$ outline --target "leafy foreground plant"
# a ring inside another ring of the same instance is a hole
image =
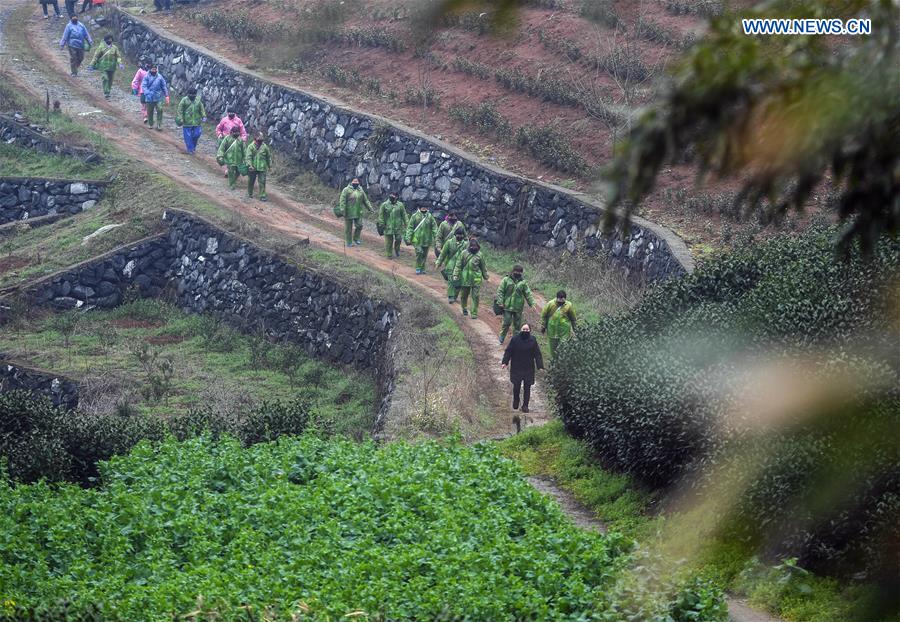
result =
[[[383,447],[305,436],[245,448],[235,439],[143,442],[129,454],[101,464],[102,486],[92,489],[43,483],[0,487],[0,601],[16,603],[0,610],[0,620],[67,598],[70,614],[95,607],[103,619],[167,620],[193,610],[195,616],[231,620],[265,612],[266,619],[287,619],[305,613],[315,620],[355,613],[377,619],[467,619],[725,620],[721,596],[700,583],[678,588],[643,571],[629,572],[631,544],[621,536],[588,533],[575,528],[554,504],[523,481],[516,467],[488,446],[395,443]]]

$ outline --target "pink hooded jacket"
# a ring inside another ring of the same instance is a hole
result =
[[[216,136],[220,138],[230,134],[232,127],[239,126],[241,139],[246,141],[248,134],[241,119],[236,114],[233,120],[226,115],[222,119],[216,127]]]
[[[133,92],[136,91],[139,95],[142,91],[142,82],[144,78],[148,72],[144,68],[139,68],[136,73],[133,79],[131,84]]]

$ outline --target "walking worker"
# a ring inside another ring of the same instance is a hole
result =
[[[258,132],[254,140],[246,147],[245,161],[248,171],[248,197],[252,199],[255,184],[258,178],[259,186],[259,197],[262,202],[267,202],[266,183],[267,172],[273,168],[275,163],[274,154],[270,147],[265,141],[265,137],[262,132]]]
[[[447,215],[445,219],[439,226],[435,242],[435,257],[439,257],[441,251],[445,242],[454,237],[455,231],[462,230],[465,237],[466,229],[462,222],[458,220],[454,212],[450,211]]]
[[[526,300],[531,308],[536,309],[534,298],[529,286],[523,277],[523,269],[521,265],[515,265],[509,275],[505,276],[500,283],[495,300],[503,312],[503,319],[498,343],[503,344],[510,328],[513,327],[513,335],[518,334],[522,325],[524,305]]]
[[[378,227],[385,239],[385,253],[387,258],[399,257],[402,240],[406,230],[409,218],[404,203],[399,200],[396,192],[391,192],[388,199],[380,205],[377,222]]]
[[[532,335],[528,324],[523,324],[519,333],[511,339],[504,352],[501,365],[504,369],[509,368],[511,382],[513,386],[513,397],[512,408],[516,411],[520,405],[520,392],[521,394],[521,413],[529,413],[530,392],[535,380],[535,369],[544,370],[543,360],[539,345]],[[521,391],[524,385],[524,392]]]
[[[551,359],[555,358],[556,350],[561,342],[575,333],[576,316],[573,304],[566,300],[567,296],[565,290],[559,290],[556,294],[556,298],[545,305],[541,315],[542,324],[541,329],[542,334],[546,333],[548,337]]]
[[[353,178],[348,186],[343,189],[340,195],[336,215],[343,216],[345,224],[345,241],[347,247],[351,247],[355,242],[357,246],[361,245],[361,234],[363,226],[362,211],[364,206],[371,213],[376,213],[364,189],[361,189],[359,178]]]
[[[154,121],[154,112],[156,115],[156,129],[160,131],[162,130],[163,109],[162,108],[163,100],[167,106],[170,102],[169,92],[166,80],[159,72],[157,64],[152,64],[148,74],[143,78],[142,85],[143,96],[147,106],[148,129],[153,127]]]
[[[424,274],[429,250],[432,246],[437,235],[438,224],[435,218],[429,211],[427,205],[422,204],[419,209],[409,220],[404,238],[407,244],[413,244],[415,251],[415,274]]]
[[[44,19],[49,19],[48,9],[48,5],[53,6],[55,13],[55,18],[60,18],[61,14],[58,2],[58,0],[39,0],[42,8]]]
[[[206,113],[204,105],[198,96],[196,86],[188,88],[188,93],[179,103],[175,121],[177,125],[182,127],[184,143],[188,154],[194,154],[202,132],[202,123],[206,121]]]
[[[486,266],[480,251],[480,245],[476,238],[470,238],[468,246],[460,255],[454,268],[452,280],[459,283],[459,296],[463,316],[469,316],[468,301],[470,294],[472,299],[472,307],[471,318],[477,320],[480,297],[480,288],[483,281],[489,280]]]
[[[93,43],[93,41],[86,27],[80,23],[77,16],[72,14],[69,24],[67,24],[60,41],[60,50],[68,46],[70,61],[71,76],[77,76],[79,67],[83,61],[85,51],[88,51]]]
[[[247,141],[248,134],[242,120],[237,116],[235,111],[229,108],[226,112],[225,116],[221,119],[216,128],[217,148],[225,138],[230,135],[231,129],[235,126],[239,128],[241,141]],[[227,174],[227,166],[222,170]]]
[[[143,78],[149,73],[150,63],[145,57],[141,57],[139,61],[138,68],[133,78],[131,85],[133,94],[139,97],[141,105],[141,110],[143,119],[143,123],[147,124],[147,107],[143,95],[142,86]]]
[[[241,136],[239,127],[233,126],[229,135],[225,137],[218,147],[216,160],[218,164],[227,166],[229,186],[231,190],[235,190],[237,179],[240,174],[239,172],[241,167],[245,166],[245,144]]]
[[[119,50],[113,42],[113,36],[107,33],[102,42],[98,47],[90,66],[93,69],[101,72],[102,87],[105,99],[110,99],[112,86],[115,74],[117,68],[124,68]]]
[[[447,291],[448,299],[448,303],[455,304],[459,290],[459,281],[453,279],[453,274],[458,260],[466,247],[464,240],[464,233],[462,229],[457,229],[451,237],[444,243],[441,253],[435,263],[435,267],[439,269],[443,266],[441,272],[448,284]]]

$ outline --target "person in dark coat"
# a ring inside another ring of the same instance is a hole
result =
[[[521,402],[521,410],[524,414],[529,412],[530,391],[535,379],[535,369],[544,370],[542,355],[537,341],[531,334],[530,325],[523,324],[518,335],[514,336],[507,345],[502,360],[502,367],[510,370],[510,380],[513,386],[513,410],[518,409],[520,404],[520,393],[524,384],[524,391]]]

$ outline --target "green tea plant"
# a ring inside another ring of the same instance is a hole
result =
[[[495,72],[495,78],[498,83],[511,90],[524,93],[541,98],[546,101],[563,105],[576,106],[581,106],[576,90],[573,85],[554,76],[548,71],[543,71],[534,77],[516,69],[498,68]]]
[[[620,22],[614,6],[615,0],[582,0],[580,8],[580,15],[589,20],[613,29]]]
[[[339,86],[346,87],[352,86],[360,82],[360,74],[354,69],[348,69],[335,65],[328,65],[322,68],[322,75],[331,82]]]
[[[576,62],[580,60],[584,54],[577,44],[566,38],[552,33],[541,28],[538,32],[539,39],[546,48],[563,56],[572,62]]]
[[[725,9],[723,0],[661,0],[668,12],[677,15],[695,15],[705,17],[715,17],[721,15]]]
[[[375,26],[349,29],[340,33],[340,37],[344,44],[362,47],[384,48],[396,53],[402,52],[406,50],[407,46],[405,42],[395,34],[390,32],[383,28]]]
[[[569,140],[552,127],[548,126],[525,125],[516,129],[515,140],[517,144],[525,148],[539,161],[546,165],[561,171],[576,174],[584,174],[589,166],[583,156],[574,148]]]
[[[452,63],[453,68],[468,75],[472,75],[481,79],[487,80],[491,78],[493,71],[488,65],[467,59],[465,57],[457,56]]]
[[[458,121],[474,129],[483,134],[496,134],[499,138],[509,140],[512,136],[511,124],[498,110],[495,104],[491,102],[484,102],[477,105],[463,103],[450,106],[447,111],[451,119]]]
[[[335,619],[348,616],[381,619],[542,619],[575,620],[601,616],[612,619],[724,621],[722,596],[688,580],[656,592],[664,581],[630,577],[630,542],[616,534],[596,534],[577,529],[553,502],[523,481],[517,467],[488,445],[464,446],[457,442],[379,445],[323,440],[309,435],[245,447],[231,438],[141,443],[128,454],[101,464],[100,486],[89,491],[72,485],[0,485],[0,572],[1,598],[23,608],[51,605],[76,593],[68,608],[72,616],[94,607],[104,620],[191,618],[243,619],[251,612],[264,612],[267,620],[291,620],[304,613],[314,619]]]
[[[409,87],[405,90],[403,99],[406,104],[415,105],[425,107],[434,107],[436,108],[440,106],[440,95],[433,86],[425,85],[417,88]]]
[[[568,342],[550,374],[559,414],[572,434],[585,439],[608,468],[628,473],[649,486],[662,489],[686,477],[702,490],[731,483],[742,491],[725,528],[744,534],[749,542],[772,538],[769,548],[797,556],[803,564],[832,571],[881,568],[887,561],[881,544],[894,527],[885,522],[885,508],[895,508],[900,488],[900,447],[888,430],[900,426],[900,396],[896,391],[898,371],[888,352],[896,349],[886,301],[900,265],[900,244],[887,240],[880,244],[873,259],[865,261],[858,249],[847,261],[836,261],[832,248],[837,230],[819,227],[799,236],[781,236],[763,244],[750,244],[706,260],[693,274],[669,281],[649,291],[634,310],[620,318],[583,327],[577,342]],[[802,419],[770,427],[757,423],[755,412],[746,412],[754,398],[736,390],[745,368],[763,365],[798,365],[799,380],[813,387],[846,387],[833,406],[804,406]],[[839,468],[842,485],[834,490],[829,479]]]

